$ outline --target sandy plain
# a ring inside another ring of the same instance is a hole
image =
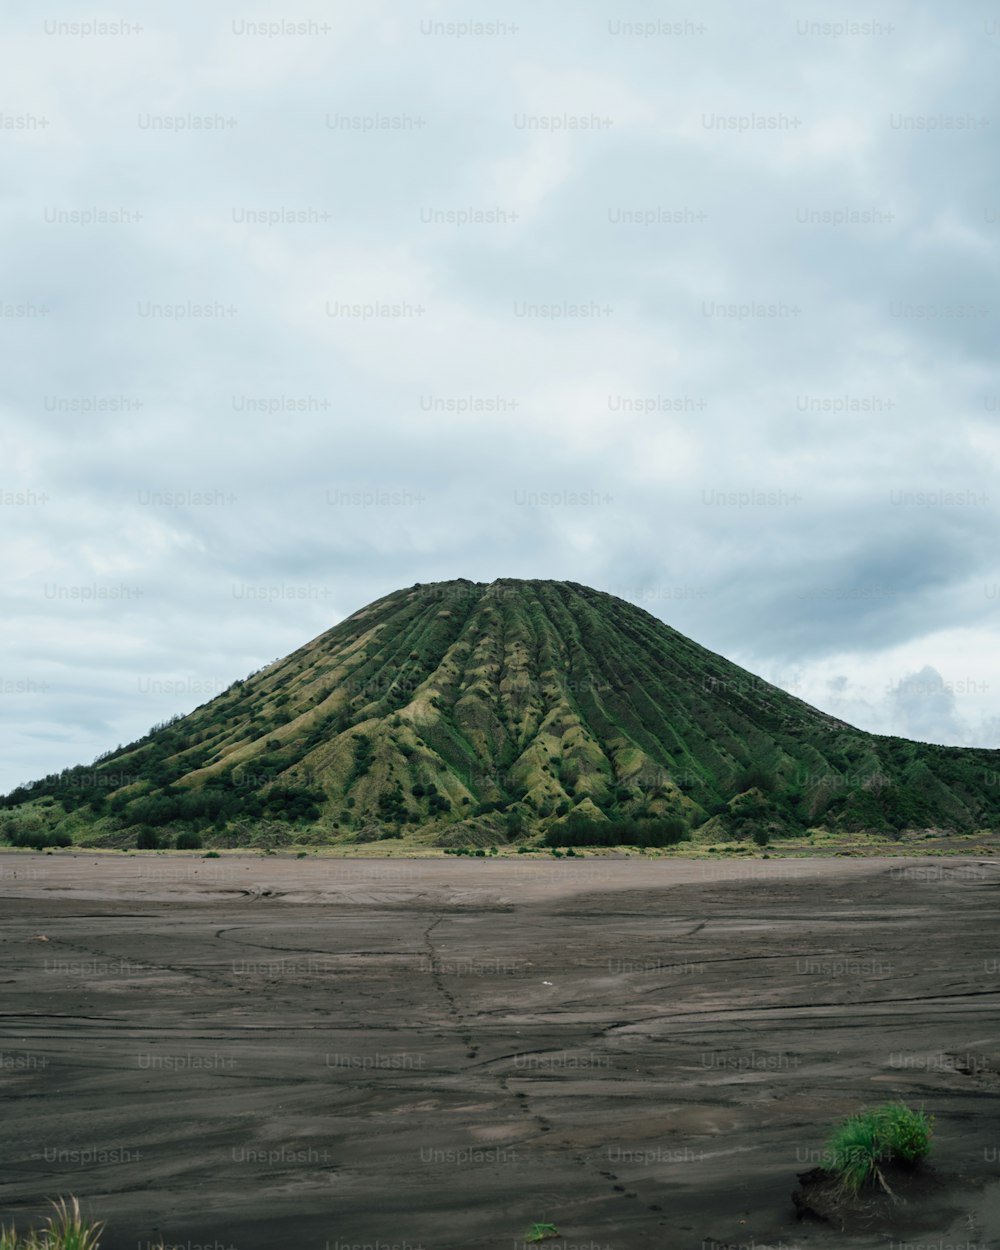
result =
[[[101,1250],[147,1250],[161,1241],[188,1250],[522,1250],[534,1222],[556,1226],[548,1250],[993,1250],[1000,1244],[1000,861],[985,857],[690,860],[350,859],[0,852],[0,1083],[3,1123],[0,1211],[23,1226],[42,1217],[49,1196],[79,1194],[87,1211],[108,1221]],[[898,1097],[935,1114],[934,1173],[924,1199],[843,1229],[797,1219],[791,1200],[797,1174],[822,1163],[829,1127],[861,1106]]]

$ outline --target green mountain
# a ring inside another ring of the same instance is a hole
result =
[[[206,844],[362,841],[408,833],[437,846],[521,842],[543,833],[549,841],[663,844],[686,836],[714,840],[797,834],[807,827],[898,833],[911,828],[945,827],[962,833],[1000,824],[999,752],[928,745],[863,732],[819,711],[693,642],[638,607],[573,582],[501,580],[486,584],[461,580],[411,587],[376,600],[290,655],[231,685],[222,695],[98,760],[19,788],[1,800],[0,832],[15,842],[59,832],[89,843],[148,845],[198,831]]]

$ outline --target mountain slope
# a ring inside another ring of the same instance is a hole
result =
[[[97,761],[16,790],[5,799],[8,833],[40,821],[118,843],[133,841],[138,831],[196,829],[230,842],[252,841],[262,828],[272,837],[296,823],[298,840],[370,839],[411,826],[432,842],[455,843],[522,838],[566,821],[641,821],[647,829],[699,828],[713,836],[744,837],[765,826],[775,835],[813,825],[847,829],[945,825],[964,831],[1000,822],[996,752],[925,745],[863,733],[821,712],[700,646],[632,604],[570,582],[501,580],[486,585],[460,580],[404,589],[370,604],[292,654],[239,682],[208,703]]]

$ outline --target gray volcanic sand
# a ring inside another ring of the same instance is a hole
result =
[[[40,1219],[50,1196],[79,1194],[88,1212],[108,1220],[101,1250],[146,1250],[149,1242],[243,1250],[341,1250],[361,1244],[381,1250],[519,1250],[533,1221],[557,1225],[552,1250],[887,1249],[1000,1248],[999,863],[971,858],[681,861],[367,860],[0,854],[0,1076],[3,1122],[0,1210],[20,1225]],[[933,1161],[943,1182],[922,1204],[900,1206],[892,1227],[849,1233],[796,1219],[790,1196],[799,1173],[819,1164],[830,1125],[861,1106],[897,1096],[936,1114]]]

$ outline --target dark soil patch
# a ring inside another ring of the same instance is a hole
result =
[[[800,1219],[825,1223],[842,1232],[870,1231],[897,1234],[907,1227],[919,1228],[945,1214],[950,1221],[961,1208],[960,1198],[953,1191],[961,1187],[959,1178],[945,1176],[928,1166],[908,1167],[897,1164],[885,1164],[880,1169],[890,1193],[875,1185],[863,1188],[856,1196],[844,1190],[835,1172],[819,1167],[798,1174],[799,1188],[792,1193],[792,1200]]]

